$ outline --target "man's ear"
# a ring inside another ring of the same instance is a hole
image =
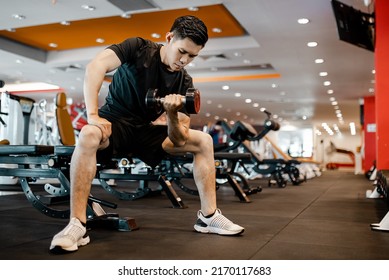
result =
[[[169,43],[173,40],[174,34],[173,32],[167,32],[166,34],[166,38],[165,36],[167,43]]]

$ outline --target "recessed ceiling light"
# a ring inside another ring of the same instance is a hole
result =
[[[328,91],[327,89],[327,94],[333,94],[335,92],[331,89],[329,89]]]
[[[199,9],[199,7],[191,6],[193,7],[189,7],[188,10],[191,11],[198,11]]]
[[[248,99],[250,98],[246,99],[245,98],[245,103],[251,103],[252,101],[252,99]]]
[[[71,23],[68,21],[61,21],[60,24],[65,26],[69,26]]]
[[[324,86],[328,86],[331,85],[331,82],[329,81],[324,81],[323,84]]]
[[[299,24],[306,24],[310,22],[310,20],[306,18],[301,18],[297,20]]]
[[[156,38],[157,39],[161,37],[161,35],[157,33],[152,33],[151,36],[152,38]]]
[[[24,61],[20,59],[16,59],[15,61],[17,64],[21,64],[25,62]]]
[[[326,72],[321,72],[320,71],[319,76],[324,77],[328,75],[328,73]]]
[[[237,92],[233,95],[236,97],[241,97],[241,93]]]
[[[307,45],[309,47],[315,47],[319,44],[316,42],[308,42]]]
[[[52,48],[56,48],[59,46],[55,43],[49,43],[49,46]]]
[[[212,32],[217,33],[221,33],[222,31],[222,29],[220,28],[214,27],[216,28],[212,28]]]
[[[251,62],[251,60],[245,59],[243,61],[244,64],[250,64]]]
[[[80,7],[86,10],[91,11],[97,10],[96,9],[96,7],[94,6],[84,4],[85,5],[83,5]]]
[[[106,41],[102,38],[97,38],[96,41],[98,43],[103,43]]]
[[[12,28],[8,28],[7,30],[6,28],[6,31],[11,32],[16,32],[16,29]]]
[[[19,14],[13,14],[12,16],[13,18],[18,20],[22,20],[26,19],[26,16]]]
[[[225,90],[229,90],[231,88],[227,85],[225,85],[221,87],[223,88],[221,89]]]
[[[324,62],[324,59],[315,59],[315,63],[320,64]]]
[[[127,19],[131,18],[131,16],[132,16],[130,12],[126,12],[122,14],[121,13],[121,17]]]

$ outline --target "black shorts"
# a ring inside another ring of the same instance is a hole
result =
[[[154,167],[160,163],[160,161],[168,154],[163,150],[162,145],[163,141],[167,138],[167,125],[155,125],[151,124],[139,125],[133,125],[126,123],[112,121],[112,133],[110,137],[110,145],[105,149],[98,152],[98,160],[109,160],[113,157],[125,157],[130,156],[138,158],[150,166]]]

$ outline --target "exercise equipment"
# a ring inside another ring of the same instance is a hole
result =
[[[186,93],[186,95],[181,98],[185,108],[186,112],[190,114],[198,114],[200,110],[201,101],[200,98],[200,91],[197,89],[193,88],[189,88]],[[165,99],[164,97],[159,97],[158,94],[158,89],[149,89],[147,93],[145,101],[146,105],[146,107],[150,110],[152,110],[158,113],[162,112],[163,108],[163,104]]]
[[[231,145],[219,147],[216,149],[224,151],[232,151],[239,148],[243,148],[243,150],[251,155],[251,164],[253,164],[253,170],[257,173],[266,176],[270,176],[269,187],[274,181],[278,187],[282,188],[286,187],[287,183],[286,179],[284,178],[284,174],[289,177],[291,181],[294,185],[299,185],[302,181],[300,178],[300,173],[296,166],[299,162],[294,160],[274,159],[261,159],[255,151],[249,146],[247,142],[259,140],[263,139],[269,131],[276,131],[281,127],[278,123],[270,119],[271,113],[264,111],[267,116],[264,122],[263,129],[259,133],[249,124],[238,120],[232,127],[224,121],[219,122],[228,134],[233,143]]]

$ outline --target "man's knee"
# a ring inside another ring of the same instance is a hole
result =
[[[81,130],[80,134],[79,135],[78,144],[82,146],[91,147],[95,147],[97,148],[100,144],[102,139],[102,135],[101,131],[97,126],[91,125],[85,125]]]
[[[204,148],[213,148],[213,140],[211,136],[208,133],[200,132],[198,138],[199,136],[199,145]]]

